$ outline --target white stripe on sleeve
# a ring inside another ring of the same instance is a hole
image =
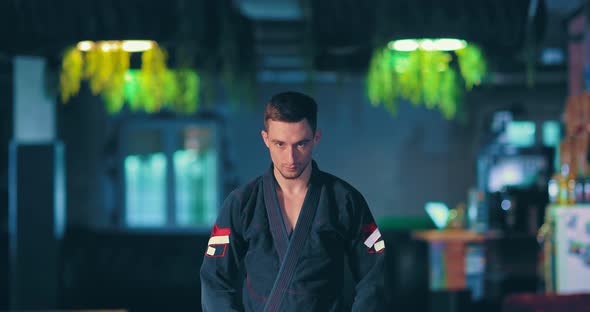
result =
[[[215,236],[211,237],[208,243],[208,245],[213,245],[228,244],[229,242],[229,235],[225,235],[227,236]]]
[[[374,244],[374,247],[377,252],[385,248],[385,245],[383,240],[380,241]]]
[[[364,244],[369,248],[371,248],[375,243],[381,236],[381,235],[378,228],[373,231],[373,233],[365,240]]]

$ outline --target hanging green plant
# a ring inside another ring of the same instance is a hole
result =
[[[130,57],[128,52],[119,49],[117,50],[109,51],[110,55],[105,54],[103,57],[103,63],[111,62],[107,68],[110,70],[110,79],[105,79],[103,83],[104,87],[101,94],[106,104],[107,111],[112,114],[119,112],[122,108],[124,104],[125,73],[129,70],[129,59]]]
[[[62,68],[60,76],[61,98],[64,103],[68,101],[73,96],[79,93],[80,88],[80,84],[82,77],[82,73],[83,59],[81,51],[76,48],[68,48],[64,54],[62,65]]]
[[[457,50],[456,53],[458,56],[458,61],[461,74],[465,81],[465,85],[469,91],[474,85],[479,85],[483,79],[486,72],[486,62],[484,61],[484,57],[480,49],[473,45],[468,45],[463,49]]]
[[[186,69],[181,69],[176,72],[175,79],[177,88],[176,89],[175,98],[173,102],[175,106],[175,111],[183,112],[188,114],[193,113],[198,109],[199,103],[200,77],[194,70]]]
[[[457,114],[462,103],[462,80],[466,89],[470,90],[476,85],[480,84],[486,71],[486,65],[481,50],[477,47],[462,41],[450,39],[399,40],[389,43],[387,47],[376,50],[372,56],[366,80],[368,98],[373,106],[383,105],[394,117],[397,112],[399,98],[408,99],[413,105],[423,105],[429,109],[438,109],[446,119],[453,119]],[[454,51],[459,69],[460,77],[452,63]]]
[[[379,103],[383,103],[385,108],[393,115],[395,116],[397,109],[397,102],[396,100],[399,95],[398,85],[396,80],[397,76],[391,73],[395,67],[395,63],[393,59],[393,54],[387,49],[380,49],[375,51],[371,60],[367,80],[367,90],[370,101],[374,106],[378,106]]]
[[[156,111],[156,108],[161,109],[165,108],[180,113],[190,114],[196,112],[200,105],[199,94],[200,78],[196,71],[189,69],[167,70],[158,77],[148,77],[143,70],[131,70],[126,74],[125,81],[125,99],[128,104],[131,111],[139,111],[144,110],[148,112]],[[162,93],[151,90],[156,86]],[[157,78],[161,83],[161,85],[154,85]],[[146,107],[143,103],[151,103],[152,106]],[[162,98],[160,101],[157,97]]]
[[[131,111],[142,111],[153,113],[165,108],[180,113],[193,113],[199,108],[200,82],[199,75],[193,70],[185,68],[175,71],[167,69],[167,53],[154,42],[148,41],[112,41],[94,42],[84,41],[64,53],[60,78],[61,97],[63,104],[67,102],[75,95],[79,93],[81,80],[87,80],[92,94],[101,96],[105,102],[106,111],[112,114],[119,113],[127,102]],[[130,57],[132,52],[141,52],[141,70],[130,70]]]

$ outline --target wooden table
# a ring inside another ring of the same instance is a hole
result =
[[[459,229],[449,229],[447,230],[438,230],[418,231],[412,233],[414,239],[425,241],[428,245],[429,251],[429,285],[432,296],[431,301],[431,306],[434,311],[458,311],[465,310],[458,307],[461,303],[456,301],[459,293],[464,294],[469,292],[460,293],[467,290],[467,270],[466,255],[468,244],[481,243],[485,241],[485,236],[475,232]],[[481,263],[481,269],[483,272],[483,263]]]

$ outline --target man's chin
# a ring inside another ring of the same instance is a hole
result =
[[[281,175],[286,179],[296,179],[300,177],[302,173],[302,171],[300,172],[287,172],[287,173],[280,171]]]

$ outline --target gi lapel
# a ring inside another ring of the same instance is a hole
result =
[[[277,311],[288,288],[295,272],[299,257],[309,235],[318,205],[322,187],[321,173],[317,167],[316,163],[312,161],[312,173],[308,190],[303,205],[290,241],[287,240],[286,234],[281,216],[275,208],[279,208],[267,204],[266,207],[273,236],[277,249],[280,249],[278,244],[289,243],[286,252],[281,260],[281,266],[265,306],[265,311],[270,312]],[[272,199],[275,204],[276,193],[268,194],[273,196],[267,196],[266,185],[265,188],[265,203],[268,202],[267,197]],[[280,242],[277,242],[276,237],[282,237]],[[270,214],[278,214],[273,217]]]
[[[269,222],[272,237],[281,262],[283,262],[287,249],[289,239],[285,231],[278,201],[276,196],[275,181],[273,170],[273,166],[271,166],[268,172],[263,177],[264,200]]]

